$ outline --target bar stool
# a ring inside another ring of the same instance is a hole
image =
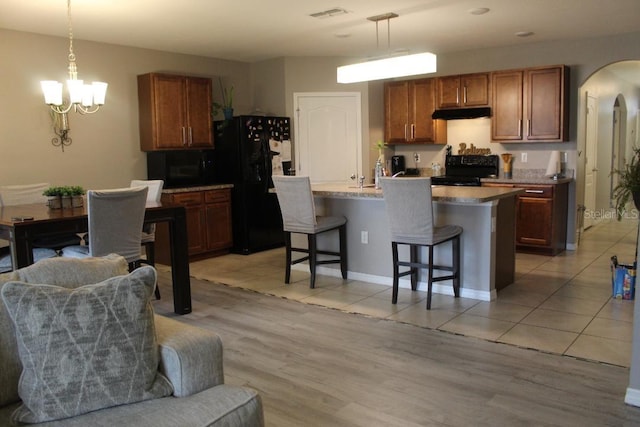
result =
[[[432,283],[452,279],[455,298],[459,297],[460,279],[460,236],[463,230],[461,226],[453,225],[435,226],[433,218],[431,178],[382,178],[381,183],[391,235],[393,264],[393,286],[392,303],[397,304],[399,280],[402,276],[411,275],[411,284],[412,290],[417,290],[418,274],[419,270],[423,268],[428,269],[428,275],[427,310],[431,309]],[[433,254],[434,247],[447,241],[452,241],[452,266],[434,265]],[[398,245],[409,245],[410,261],[400,261],[398,254]],[[428,262],[424,263],[419,261],[419,250],[421,246],[428,247]],[[451,271],[450,275],[434,277],[433,270],[440,270]],[[399,272],[401,267],[410,267],[407,271]]]
[[[291,265],[308,260],[310,269],[310,288],[315,288],[316,265],[331,264],[340,263],[341,272],[343,279],[347,279],[346,218],[341,216],[316,216],[314,202],[309,177],[297,176],[272,176],[281,210],[285,235],[286,257],[285,283],[290,283]],[[316,235],[337,229],[339,233],[339,252],[318,250]],[[292,247],[291,238],[291,233],[307,234],[308,248],[300,248]],[[292,252],[306,253],[308,255],[292,261]],[[317,255],[328,255],[336,258],[318,260]]]

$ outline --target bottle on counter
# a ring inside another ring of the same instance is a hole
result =
[[[432,172],[431,176],[440,176],[441,174],[441,167],[439,163],[437,162],[433,163],[432,164]]]
[[[380,179],[383,175],[383,167],[382,163],[380,159],[376,160],[374,176],[375,176],[374,181],[375,186],[376,190],[381,188]]]

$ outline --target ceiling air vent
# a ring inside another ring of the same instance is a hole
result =
[[[346,14],[349,12],[345,9],[341,8],[334,8],[327,10],[310,14],[311,17],[322,19],[340,15]]]

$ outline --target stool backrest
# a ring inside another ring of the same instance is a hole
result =
[[[107,255],[113,253],[123,256],[130,263],[141,259],[141,234],[143,225],[148,187],[137,187],[107,190],[88,190],[87,199],[89,230],[89,247],[90,255],[94,257]]]
[[[316,222],[315,206],[309,177],[303,176],[272,176],[275,187],[282,215],[284,231],[307,233],[313,233]]]
[[[433,225],[434,227],[431,182],[431,178],[382,178],[381,183],[386,210],[388,218],[392,242],[420,243],[426,237],[433,235]]]

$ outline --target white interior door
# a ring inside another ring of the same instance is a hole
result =
[[[590,214],[595,211],[596,199],[596,188],[597,170],[596,166],[597,140],[598,100],[594,96],[587,95],[586,133],[585,160],[585,175],[584,204],[586,208],[584,222],[584,228],[586,229],[593,225],[593,219],[595,215]]]
[[[352,174],[359,175],[361,170],[361,148],[362,144],[361,115],[361,104],[360,93],[294,93],[294,109],[296,116],[294,132],[295,140],[295,164],[296,174],[309,176],[312,182],[342,182],[349,181]]]
[[[619,177],[617,173],[613,173],[615,169],[620,170],[625,166],[619,161],[624,157],[620,155],[621,148],[620,129],[621,124],[620,115],[620,107],[615,106],[613,110],[613,127],[612,143],[610,175],[610,207],[615,207],[615,200],[613,196],[613,190],[618,185]]]

